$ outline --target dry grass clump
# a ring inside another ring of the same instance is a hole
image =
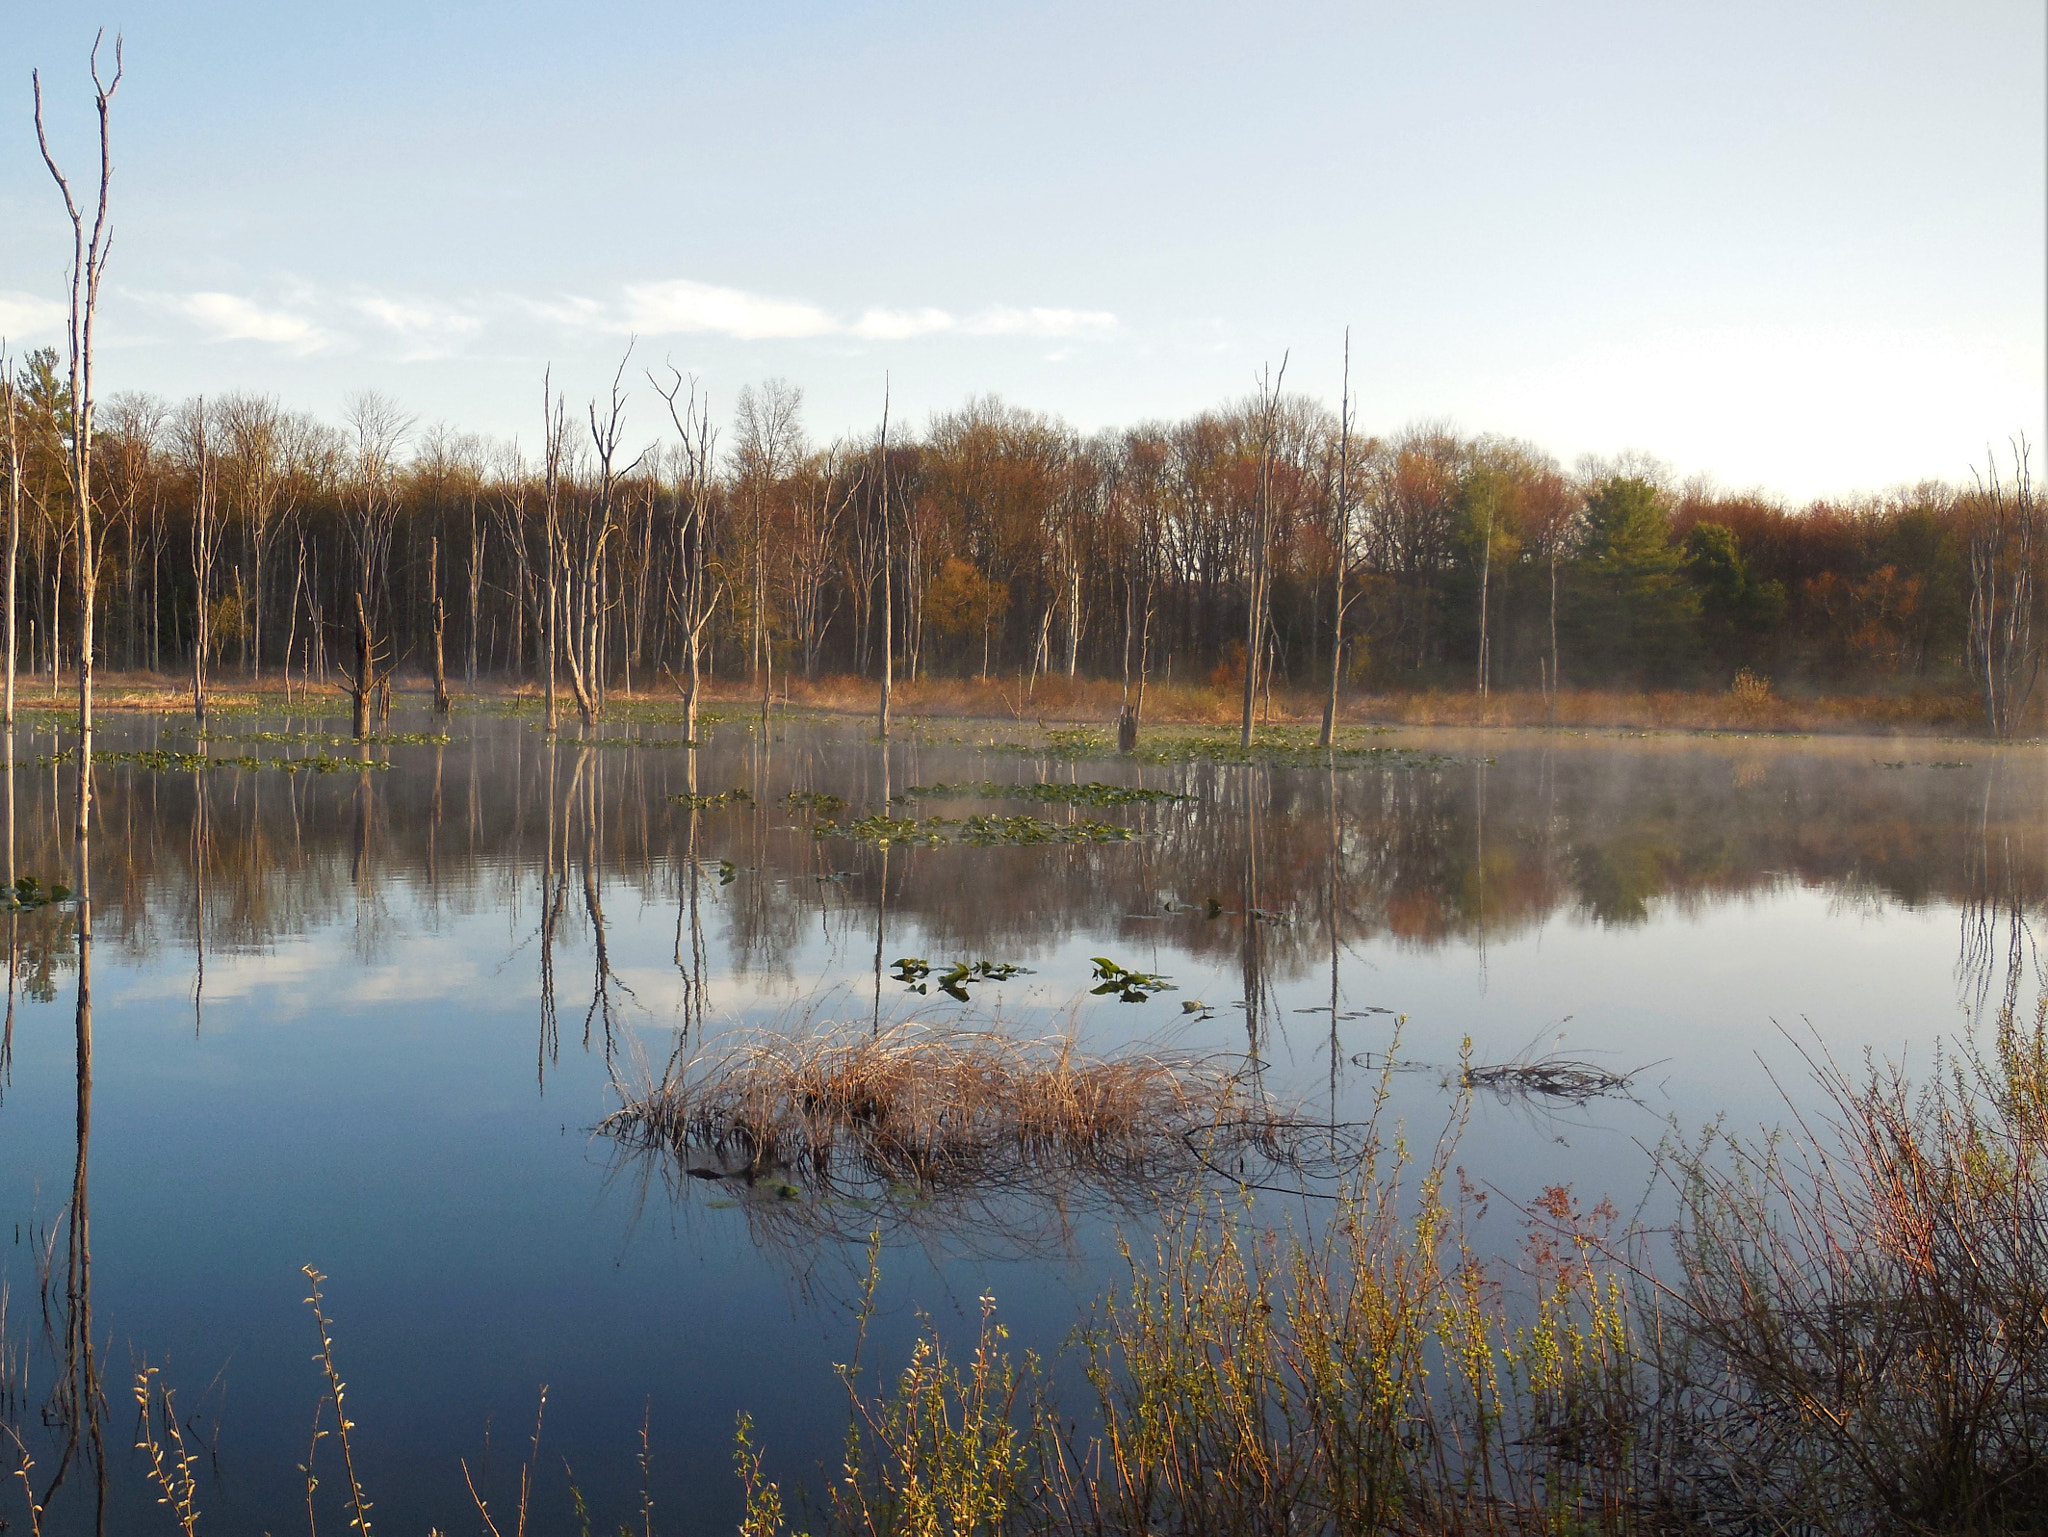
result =
[[[1197,1166],[1190,1139],[1256,1141],[1260,1128],[1241,1114],[1239,1087],[1221,1060],[1148,1053],[1090,1057],[1067,1038],[1023,1042],[999,1033],[904,1023],[877,1030],[844,1024],[795,1033],[763,1033],[669,1071],[600,1123],[599,1132],[630,1148],[666,1150],[685,1175],[737,1182],[792,1201],[863,1204],[885,1196],[921,1205],[936,1196],[990,1200],[1011,1194],[1066,1195],[1080,1182],[1098,1192],[1142,1196]]]

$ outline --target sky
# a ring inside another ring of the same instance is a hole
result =
[[[650,440],[666,422],[647,370],[695,373],[722,410],[744,383],[779,376],[800,385],[814,438],[872,429],[887,385],[896,419],[915,423],[987,393],[1092,430],[1184,415],[1241,398],[1285,358],[1287,387],[1338,401],[1347,327],[1359,421],[1371,433],[1427,421],[1525,439],[1561,459],[1643,451],[1682,475],[1804,499],[1968,475],[2017,434],[2048,439],[2048,10],[2034,0],[1380,4],[1044,3],[391,3],[315,7],[216,0],[15,6],[0,32],[0,331],[17,351],[60,338],[70,235],[33,139],[29,70],[41,69],[54,151],[77,180],[95,159],[87,57],[96,26],[123,35],[127,73],[113,104],[115,243],[102,304],[101,393],[259,391],[335,420],[352,390],[382,390],[419,418],[529,442],[539,435],[543,370],[576,401],[607,389],[626,352],[631,431]]]

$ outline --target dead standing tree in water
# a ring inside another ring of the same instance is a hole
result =
[[[1240,746],[1250,747],[1261,660],[1265,645],[1270,588],[1270,557],[1273,527],[1273,470],[1287,357],[1285,353],[1277,375],[1262,374],[1259,385],[1256,425],[1259,454],[1252,512],[1248,575],[1248,614]]]
[[[2044,556],[2040,508],[2031,480],[2031,447],[2022,439],[2014,443],[2014,473],[2009,483],[2000,477],[1994,456],[1977,484],[1977,517],[1970,539],[1969,655],[1983,697],[1989,726],[1997,737],[2009,739],[2016,734],[2042,667],[2042,650],[2034,631],[2038,569]]]
[[[1337,483],[1332,515],[1333,594],[1331,612],[1331,650],[1329,688],[1325,702],[1318,745],[1325,748],[1331,747],[1338,707],[1342,664],[1344,623],[1350,600],[1346,595],[1345,579],[1351,544],[1352,523],[1349,481],[1351,402],[1349,386],[1349,327],[1345,331]]]
[[[102,78],[97,60],[103,34],[96,34],[90,62],[98,124],[99,156],[98,198],[90,232],[68,182],[50,150],[44,123],[39,72],[32,72],[35,129],[42,158],[61,195],[73,233],[66,346],[69,371],[66,473],[76,515],[79,619],[78,680],[79,777],[77,799],[77,836],[83,844],[89,812],[95,617],[99,555],[94,536],[92,479],[94,415],[93,341],[99,289],[112,244],[108,216],[111,169],[109,126],[111,101],[122,79],[122,42],[117,35],[112,77]]]
[[[709,396],[700,401],[695,380],[688,380],[688,395],[683,397],[685,377],[671,366],[671,381],[666,386],[648,376],[666,402],[680,441],[676,490],[679,513],[678,540],[682,566],[680,587],[669,594],[682,633],[685,672],[680,684],[684,702],[685,741],[696,743],[704,632],[723,592],[707,565],[709,523],[714,497],[716,434],[710,423]]]
[[[380,718],[389,718],[390,644],[379,635],[378,623],[385,606],[390,545],[398,508],[394,476],[396,455],[411,422],[390,399],[375,392],[363,392],[350,398],[345,412],[350,441],[350,482],[344,502],[356,565],[354,598],[354,666],[341,668],[352,703],[352,730],[358,740],[368,734],[373,698]]]
[[[543,520],[543,624],[545,715],[545,731],[551,735],[559,730],[557,667],[561,647],[560,632],[563,603],[561,572],[562,521],[561,508],[567,429],[565,398],[552,390],[551,368],[544,375]]]
[[[4,391],[5,448],[8,474],[8,521],[4,581],[4,641],[5,651],[4,714],[0,714],[0,724],[11,730],[14,724],[17,664],[17,579],[21,526],[23,457],[19,421],[19,392],[13,377],[11,361],[4,350],[0,350],[0,391]],[[7,878],[11,885],[14,873],[10,867]]]
[[[573,530],[564,528],[558,492],[550,492],[550,504],[557,508],[556,524],[562,548],[563,591],[568,623],[566,658],[582,725],[593,725],[603,700],[605,617],[609,608],[606,555],[617,527],[618,484],[638,467],[639,458],[621,468],[619,461],[625,397],[620,388],[631,347],[621,360],[602,418],[596,401],[589,402],[588,415],[596,477],[590,500],[577,509]],[[550,465],[558,465],[560,454],[551,446]]]
[[[122,46],[117,36],[112,77],[103,79],[97,62],[101,35],[95,38],[91,59],[100,149],[97,207],[89,234],[69,184],[52,155],[45,130],[39,74],[32,75],[36,134],[43,160],[62,197],[74,233],[67,337],[69,372],[66,474],[74,506],[78,564],[78,743],[74,825],[76,884],[76,1158],[67,1233],[64,1375],[52,1398],[68,1429],[66,1449],[51,1488],[61,1481],[81,1442],[96,1474],[98,1529],[105,1529],[106,1465],[101,1429],[102,1394],[95,1362],[91,1308],[91,1259],[87,1173],[91,1123],[92,1073],[90,819],[93,758],[93,676],[99,552],[95,541],[93,471],[93,338],[98,294],[111,244],[107,218],[111,175],[108,109],[122,77]]]
[[[890,732],[891,695],[893,679],[893,590],[888,463],[889,381],[885,373],[885,396],[878,444],[881,544],[882,604],[880,618],[881,655],[878,706],[878,735],[886,742]]]
[[[207,707],[206,673],[212,641],[211,626],[213,605],[212,580],[218,557],[221,532],[217,491],[217,461],[213,444],[213,416],[204,397],[196,398],[182,414],[177,427],[196,479],[190,533],[195,588],[192,705],[196,722],[204,727]]]
[[[437,714],[446,715],[452,710],[446,680],[444,643],[445,621],[445,605],[440,595],[438,551],[439,537],[431,537],[429,554],[429,581],[431,609],[432,669],[434,709]]]

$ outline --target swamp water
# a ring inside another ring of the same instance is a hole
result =
[[[1507,1204],[1558,1185],[1634,1207],[1667,1132],[1782,1123],[1807,1092],[1800,1049],[1899,1055],[1924,1072],[1941,1042],[1978,1037],[2012,985],[2029,1005],[2040,974],[2029,925],[2048,897],[2048,752],[1973,742],[1398,731],[1350,736],[1334,768],[1292,738],[1244,763],[1224,738],[1159,727],[1129,760],[1089,733],[1024,733],[965,721],[910,723],[885,753],[862,722],[724,720],[692,754],[671,722],[605,722],[601,742],[545,741],[531,716],[404,717],[360,768],[335,719],[226,716],[203,745],[171,718],[111,717],[97,743],[89,1159],[79,1158],[74,914],[59,904],[8,917],[14,961],[0,1132],[7,1297],[0,1397],[47,1483],[63,1462],[67,1420],[49,1404],[64,1339],[87,1333],[103,1393],[108,1529],[169,1531],[132,1446],[134,1369],[159,1366],[197,1448],[202,1531],[297,1530],[320,1381],[301,1265],[322,1270],[359,1475],[385,1533],[473,1523],[462,1462],[503,1513],[547,1383],[536,1508],[567,1531],[573,1478],[602,1530],[641,1520],[643,1424],[656,1531],[731,1531],[740,1509],[732,1430],[744,1409],[784,1489],[828,1481],[847,1421],[841,1382],[870,1231],[884,1231],[868,1385],[901,1363],[920,1320],[965,1339],[991,1293],[1015,1345],[1054,1356],[1095,1297],[1123,1280],[1117,1233],[1145,1247],[1153,1191],[987,1179],[971,1190],[876,1189],[828,1200],[786,1171],[753,1182],[623,1149],[594,1128],[663,1067],[766,1033],[924,1022],[1219,1063],[1302,1122],[1356,1123],[1384,1082],[1390,1115],[1427,1140],[1452,1112],[1462,1042],[1479,1067],[1578,1066],[1629,1080],[1593,1099],[1479,1087],[1456,1161]],[[32,722],[14,737],[14,869],[70,882],[68,733]],[[1334,1160],[1258,1171],[1264,1215],[1312,1226]],[[91,1529],[97,1476],[74,1457],[49,1503],[49,1531]],[[89,1330],[67,1226],[83,1161],[90,1226]],[[319,1443],[322,1521],[341,1531],[339,1448]],[[1187,799],[1037,789],[1108,781]],[[17,1480],[0,1514],[27,1527]],[[1237,1165],[1197,1173],[1226,1192]]]

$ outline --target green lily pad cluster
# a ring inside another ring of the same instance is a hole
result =
[[[1116,996],[1122,1003],[1143,1003],[1156,993],[1176,989],[1163,975],[1143,973],[1126,968],[1106,957],[1092,957],[1093,973],[1099,984],[1090,990],[1093,995]]]
[[[72,894],[69,888],[60,883],[53,883],[45,889],[36,876],[23,874],[11,886],[0,882],[0,912],[17,913],[37,910],[69,900]]]
[[[845,809],[846,802],[842,796],[819,791],[790,791],[787,797],[789,803],[793,806],[829,816],[836,816]]]
[[[1088,805],[1101,807],[1196,800],[1194,796],[1166,790],[1091,782],[1084,784],[1038,783],[1008,783],[987,780],[954,784],[938,783],[928,786],[914,786],[904,792],[904,799],[930,798],[1025,799],[1051,804]]]
[[[702,810],[740,803],[751,803],[754,799],[749,791],[740,786],[729,790],[712,794],[677,793],[667,797],[670,801],[691,810]]]
[[[1056,823],[1029,816],[974,815],[963,819],[936,817],[921,819],[892,817],[877,813],[850,822],[820,821],[813,830],[816,837],[847,837],[879,847],[900,843],[939,846],[951,844],[980,847],[1056,844],[1102,844],[1128,841],[1135,836],[1131,828],[1086,818],[1073,823]]]
[[[1160,737],[1141,745],[1129,756],[1138,761],[1162,764],[1209,762],[1221,764],[1354,768],[1374,767],[1435,770],[1462,761],[1451,755],[1391,744],[1374,744],[1351,737],[1341,738],[1329,747],[1318,747],[1314,730],[1288,730],[1269,728],[1256,731],[1249,747],[1242,745],[1236,734],[1186,734]]]
[[[196,772],[232,768],[250,771],[272,769],[291,774],[310,772],[322,774],[389,770],[391,764],[384,760],[333,756],[325,752],[306,757],[274,756],[265,760],[249,753],[231,756],[158,749],[129,750],[94,750],[93,759],[97,765],[126,764],[151,772],[166,773]],[[69,750],[40,761],[45,764],[72,760],[76,750]]]
[[[974,962],[958,961],[945,971],[934,975],[935,968],[922,957],[900,957],[894,963],[893,978],[905,984],[910,991],[926,996],[932,986],[961,1002],[970,1001],[969,986],[978,983],[1007,981],[1019,975],[1031,974],[1030,969],[1013,963],[995,963],[984,960]]]

